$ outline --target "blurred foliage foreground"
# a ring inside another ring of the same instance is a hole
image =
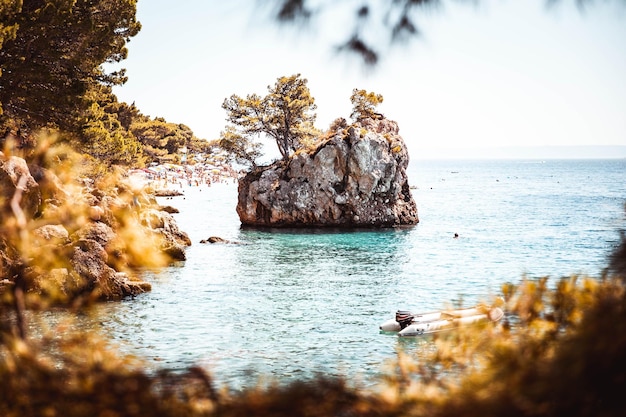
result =
[[[57,188],[42,187],[42,204],[32,206],[30,215],[24,185],[19,182],[12,195],[0,201],[2,212],[2,279],[5,283],[0,306],[0,416],[314,416],[622,416],[626,407],[620,395],[626,391],[626,240],[623,236],[601,278],[567,277],[550,284],[548,278],[522,281],[520,285],[504,285],[502,292],[507,317],[500,324],[458,329],[434,338],[428,345],[412,344],[398,349],[397,358],[390,362],[377,389],[365,389],[342,379],[321,377],[287,384],[268,383],[238,391],[216,386],[208,372],[196,366],[179,373],[165,370],[149,371],[141,361],[120,354],[96,333],[74,333],[69,325],[35,337],[25,333],[24,308],[44,310],[60,305],[78,313],[103,294],[100,289],[79,285],[84,278],[70,256],[90,239],[79,232],[94,221],[94,197],[102,204],[107,194],[115,203],[102,213],[121,239],[104,246],[109,265],[129,272],[132,265],[159,264],[163,260],[145,259],[145,253],[162,253],[148,248],[156,242],[141,226],[141,215],[132,211],[133,192],[102,175],[86,200],[84,186],[72,192],[69,185],[75,183],[75,167],[85,164],[58,150],[41,152],[40,167],[56,166],[54,176],[41,174],[41,178],[57,178]],[[62,224],[68,235],[61,234],[62,242],[43,239],[36,231],[49,224]],[[0,159],[4,165],[11,159],[4,153]],[[117,189],[114,198],[104,190]]]

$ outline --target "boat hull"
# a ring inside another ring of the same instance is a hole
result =
[[[381,331],[388,332],[397,332],[399,336],[405,337],[410,336],[418,336],[432,334],[453,329],[460,326],[464,326],[482,322],[496,322],[502,319],[504,313],[500,308],[496,307],[490,309],[475,307],[455,310],[445,310],[437,312],[432,312],[413,315],[411,322],[403,328],[400,322],[393,319],[388,320],[382,323],[379,327]]]

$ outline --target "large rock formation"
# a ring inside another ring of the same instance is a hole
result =
[[[406,174],[409,158],[406,146],[398,131],[397,123],[383,118],[362,120],[349,127],[341,126],[335,131],[312,152],[297,151],[288,161],[282,161],[252,171],[239,181],[239,190],[237,212],[243,226],[284,227],[387,227],[415,224],[419,221],[415,202],[412,197]]]

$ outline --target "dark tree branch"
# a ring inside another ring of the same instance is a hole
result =
[[[421,32],[416,22],[417,17],[421,16],[426,9],[432,9],[443,5],[443,0],[391,0],[379,7],[384,8],[383,13],[379,13],[374,6],[378,6],[380,2],[372,0],[365,0],[354,9],[353,29],[347,40],[343,41],[335,48],[339,53],[351,52],[359,56],[366,66],[375,66],[380,60],[381,50],[388,46],[377,47],[373,42],[367,41],[366,33],[378,30],[375,23],[381,23],[387,32],[371,37],[377,39],[389,39],[392,45],[420,36]],[[344,5],[347,2],[338,0],[319,4],[311,0],[272,0],[277,6],[274,17],[279,24],[307,22],[315,14]],[[545,0],[546,8],[551,7],[559,3],[574,3],[582,13],[588,4],[596,2],[596,0]],[[481,0],[456,0],[460,2],[479,4]],[[626,0],[614,0],[625,4]],[[314,13],[312,3],[316,4]]]

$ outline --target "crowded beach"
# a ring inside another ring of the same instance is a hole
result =
[[[209,187],[213,184],[222,183],[236,183],[240,173],[227,163],[216,158],[204,162],[194,161],[188,165],[186,158],[182,158],[182,164],[166,163],[161,164],[153,163],[145,168],[141,168],[131,169],[128,173],[129,179],[134,183],[139,183],[143,187],[149,187],[155,190],[156,195],[177,193],[176,191],[182,191],[183,187]]]

